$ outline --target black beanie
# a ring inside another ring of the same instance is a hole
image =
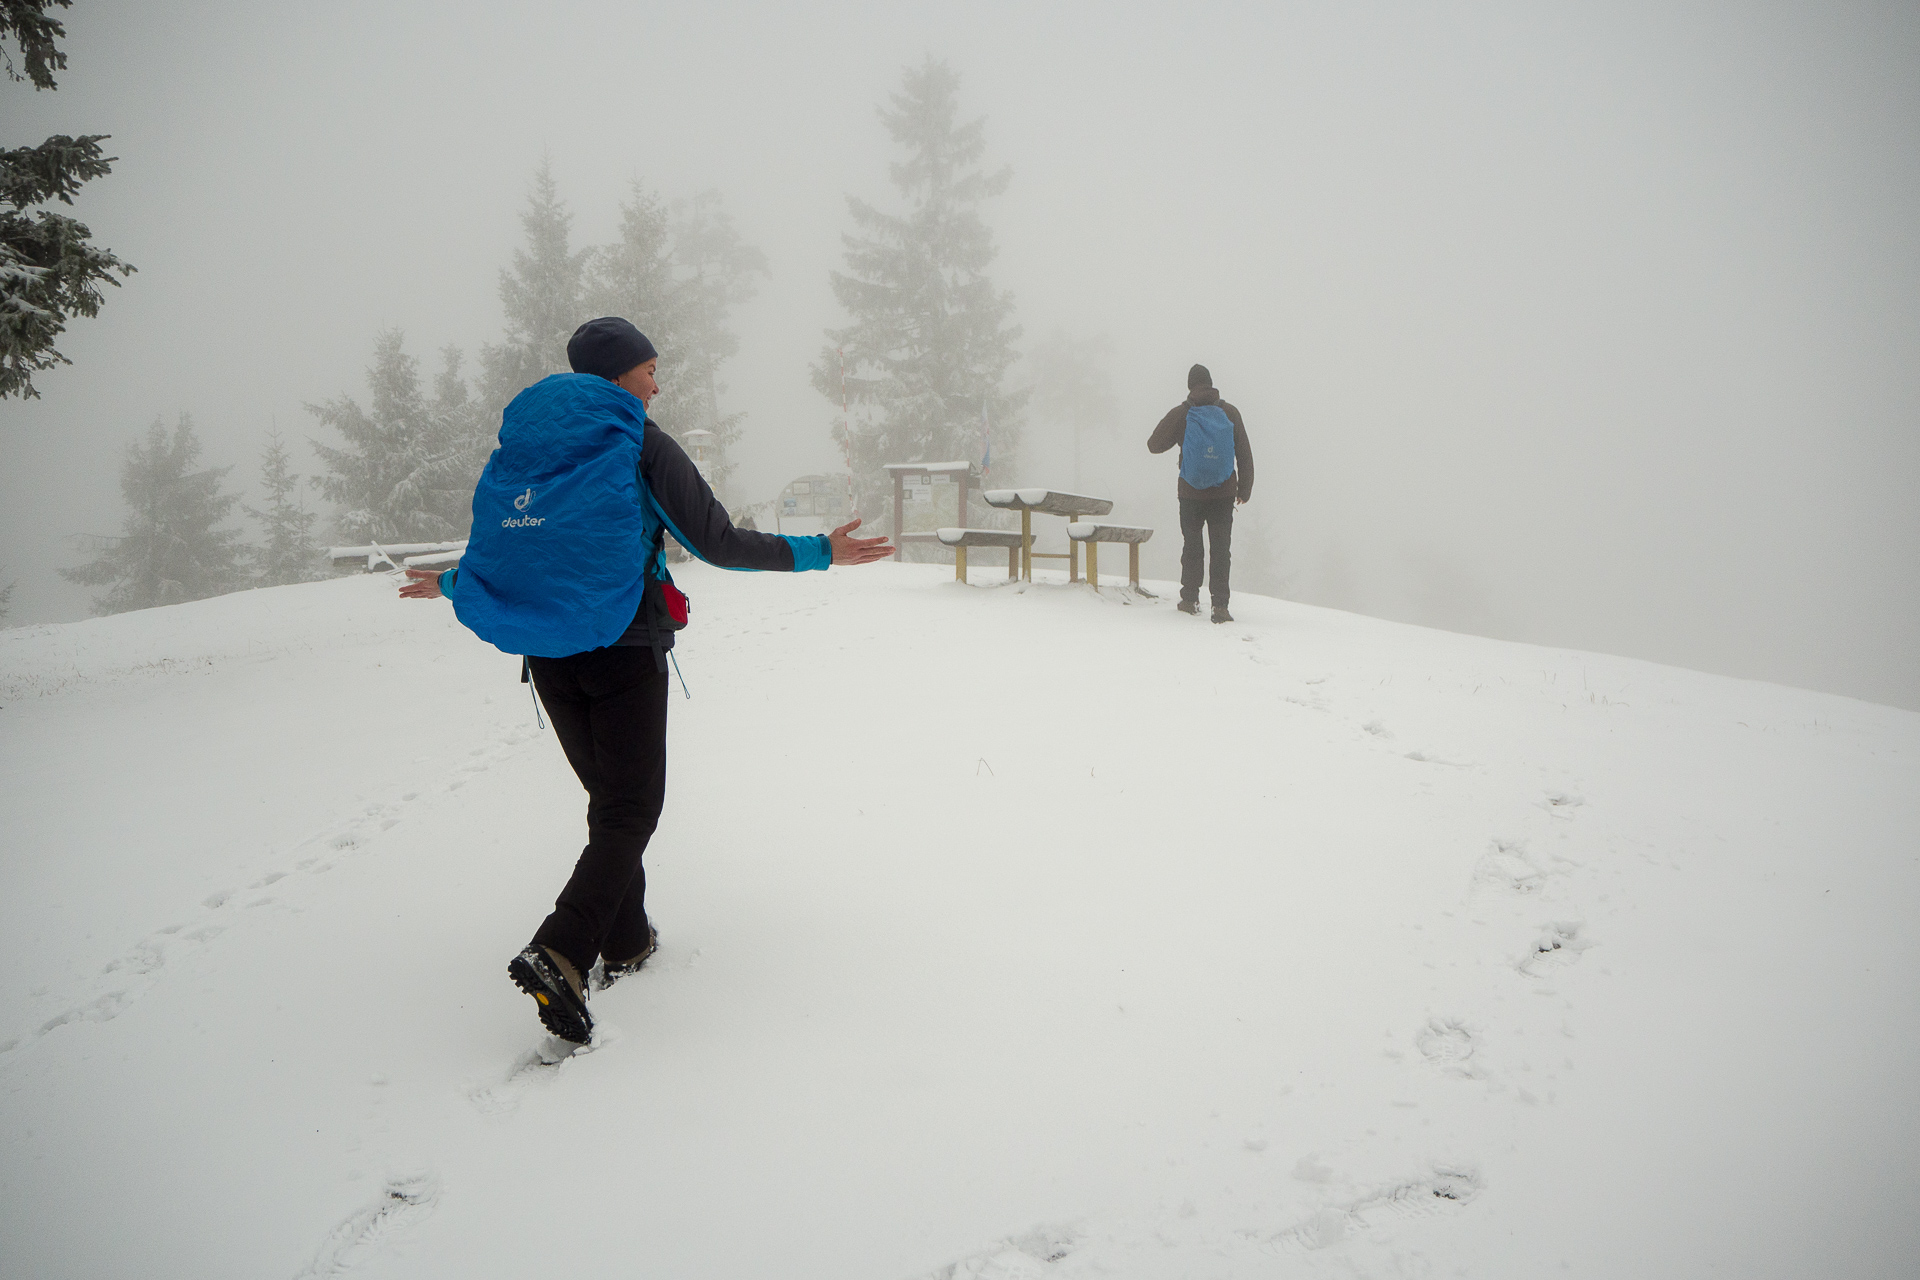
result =
[[[619,317],[604,317],[588,321],[575,331],[566,347],[569,362],[574,372],[595,375],[613,382],[637,366],[658,356],[654,346],[631,322]]]
[[[1212,386],[1212,381],[1210,372],[1204,365],[1196,363],[1191,367],[1188,377],[1188,385],[1190,390]]]

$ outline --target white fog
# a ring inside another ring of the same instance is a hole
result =
[[[93,594],[55,574],[86,557],[71,535],[119,532],[118,458],[155,418],[191,413],[207,455],[253,503],[264,434],[276,426],[311,475],[307,438],[331,439],[304,405],[365,391],[376,334],[397,326],[428,375],[448,343],[473,361],[502,330],[497,278],[522,242],[518,218],[543,158],[572,214],[576,247],[610,240],[632,181],[668,201],[715,189],[770,272],[738,312],[724,410],[746,412],[729,498],[763,503],[795,476],[842,470],[828,430],[838,413],[807,381],[826,329],[847,322],[829,290],[852,195],[889,207],[891,147],[875,115],[906,67],[936,56],[960,74],[962,118],[985,117],[987,167],[1011,166],[1008,190],[983,206],[1025,351],[1051,337],[1105,346],[1115,407],[1103,433],[1083,440],[1081,487],[1116,498],[1116,513],[1162,530],[1146,550],[1149,573],[1173,574],[1178,544],[1171,462],[1145,453],[1144,438],[1199,361],[1245,415],[1260,474],[1236,541],[1239,588],[1476,634],[1590,649],[1920,707],[1920,506],[1910,497],[1920,469],[1919,19],[1909,5],[1454,7],[853,6],[435,5],[276,7],[83,3],[68,14],[70,66],[55,93],[4,85],[9,135],[109,132],[115,171],[84,189],[76,213],[138,272],[59,342],[74,364],[40,376],[41,399],[0,405],[6,455],[0,537],[15,592],[7,624],[84,618]],[[1072,485],[1070,447],[1060,426],[1034,413],[996,483]]]

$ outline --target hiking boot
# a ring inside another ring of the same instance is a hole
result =
[[[1226,605],[1217,604],[1212,607],[1211,614],[1211,621],[1216,624],[1226,623],[1233,621]]]
[[[509,963],[509,975],[516,986],[536,1000],[542,1025],[555,1037],[578,1044],[587,1044],[592,1038],[592,1018],[587,1009],[586,994],[580,975],[571,963],[552,949],[530,944]]]
[[[1193,601],[1181,600],[1176,607],[1181,612],[1197,616],[1199,611],[1197,600]]]
[[[648,942],[640,953],[629,959],[617,962],[603,959],[599,972],[599,978],[594,989],[603,991],[625,976],[637,972],[658,949],[658,934],[650,925]]]

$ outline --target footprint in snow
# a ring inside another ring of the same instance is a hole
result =
[[[1574,864],[1568,859],[1556,857],[1549,860],[1532,852],[1525,842],[1493,839],[1489,851],[1480,858],[1473,869],[1471,889],[1489,889],[1520,895],[1531,895],[1539,892],[1553,877],[1564,874]]]
[[[183,947],[192,950],[206,945],[226,930],[224,925],[183,921],[158,930],[103,966],[101,977],[133,978],[134,982],[87,998],[42,1023],[30,1033],[0,1043],[0,1057],[12,1054],[60,1027],[79,1022],[112,1020],[151,986],[155,975]],[[373,843],[377,835],[399,824],[403,810],[398,803],[369,803],[359,815],[303,842],[295,851],[319,848],[323,853],[294,859],[289,870],[271,870],[246,887],[253,892],[272,886],[296,873],[321,874],[331,870],[335,862],[322,859],[325,854],[345,854]],[[515,730],[496,746],[477,749],[471,754],[500,760],[535,734]],[[206,896],[200,904],[207,912],[220,912],[234,902],[240,888],[226,888]],[[298,910],[267,894],[243,903],[246,908],[277,907],[283,910]],[[414,789],[400,796],[400,803],[414,801],[422,793]],[[454,780],[448,789],[463,787],[464,780]],[[468,768],[487,769],[486,763]]]
[[[1476,1171],[1460,1166],[1436,1166],[1427,1175],[1388,1187],[1347,1204],[1325,1208],[1274,1238],[1282,1248],[1315,1251],[1329,1248],[1354,1235],[1380,1235],[1418,1223],[1423,1220],[1460,1211],[1477,1197],[1484,1185]]]
[[[1516,962],[1516,969],[1526,976],[1537,977],[1577,962],[1582,952],[1594,945],[1593,941],[1582,936],[1583,922],[1575,921],[1548,922],[1527,953]]]
[[[468,1098],[482,1113],[502,1116],[517,1110],[522,1092],[529,1086],[553,1080],[573,1062],[616,1043],[621,1037],[619,1029],[604,1018],[595,1021],[593,1039],[583,1046],[550,1035],[545,1037],[533,1048],[518,1056],[503,1075],[494,1079],[470,1084],[465,1091]]]
[[[1078,1240],[1078,1234],[1065,1228],[1040,1227],[1022,1236],[999,1241],[983,1250],[925,1274],[924,1280],[1041,1280],[1055,1273],[1053,1265],[1069,1256]]]
[[[114,985],[55,1014],[27,1033],[0,1044],[0,1057],[24,1048],[62,1027],[88,1022],[111,1022],[155,983],[170,957],[179,958],[198,950],[224,932],[225,926],[208,922],[193,928],[189,922],[181,922],[156,931],[101,968],[99,978],[109,979]],[[31,993],[41,998],[51,993],[50,985]],[[215,895],[223,903],[225,895]]]
[[[1420,751],[1412,751],[1404,754],[1404,758],[1414,762],[1423,763],[1452,768],[1472,768],[1471,764],[1467,762],[1459,762],[1448,760]]]
[[[1555,817],[1571,819],[1573,810],[1585,805],[1586,801],[1582,795],[1565,792],[1555,792],[1547,795],[1542,802],[1542,807]]]
[[[1453,1018],[1432,1018],[1414,1035],[1415,1044],[1425,1060],[1452,1074],[1467,1078],[1479,1078],[1482,1073],[1474,1060],[1478,1041],[1466,1024]]]
[[[389,1177],[378,1195],[337,1224],[323,1241],[309,1266],[298,1274],[297,1280],[341,1275],[362,1262],[392,1236],[416,1224],[433,1211],[441,1195],[438,1174],[428,1169]]]
[[[0,1043],[0,1057],[28,1046],[57,1028],[83,1021],[108,1021],[115,1017],[152,985],[153,977],[178,952],[204,946],[225,932],[226,925],[182,921],[159,929],[107,963],[101,971],[101,977],[133,978],[135,982],[87,998],[49,1019],[28,1034]],[[326,853],[344,854],[372,843],[377,835],[399,824],[403,810],[396,804],[376,802],[348,821],[303,841],[294,851],[318,848],[323,852],[294,859],[289,870],[271,870],[246,887],[250,892],[268,888],[296,873],[319,874],[330,871],[335,863],[322,859]],[[234,902],[241,888],[224,888],[205,897],[200,904],[207,912],[220,912]],[[516,732],[494,747],[477,749],[473,754],[501,758],[532,735]],[[268,894],[244,902],[244,908],[278,907],[284,910],[299,910]],[[416,800],[421,793],[416,790],[403,793],[401,802]],[[455,780],[452,789],[465,784]]]

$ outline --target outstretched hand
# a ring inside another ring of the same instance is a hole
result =
[[[856,516],[852,521],[834,530],[829,536],[832,563],[836,565],[853,565],[869,563],[891,556],[894,551],[884,535],[872,538],[854,538],[849,535],[862,524],[862,519]]]
[[[442,571],[434,571],[409,568],[405,572],[408,580],[399,589],[399,594],[402,598],[419,599],[430,599],[442,597],[439,582]]]

